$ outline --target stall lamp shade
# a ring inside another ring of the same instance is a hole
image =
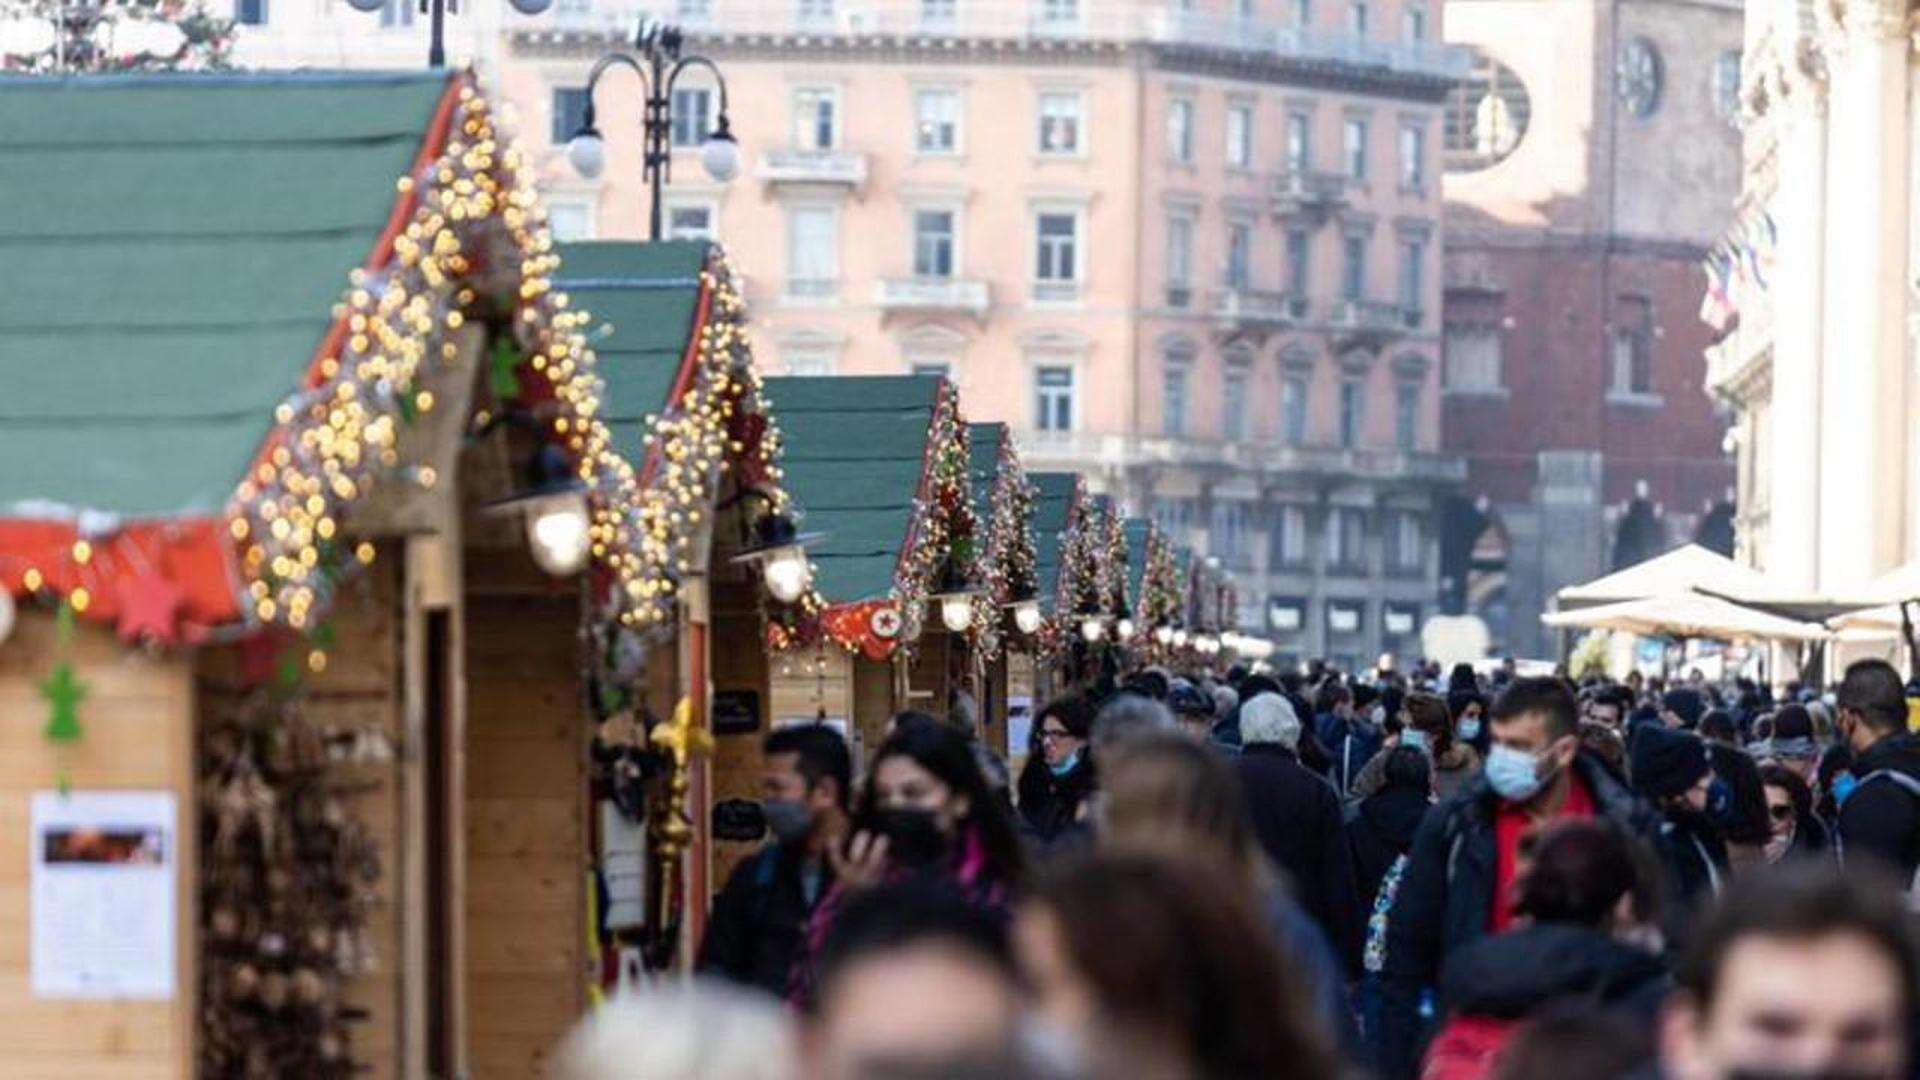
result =
[[[1133,638],[1136,628],[1134,622],[1129,618],[1124,617],[1119,619],[1116,625],[1117,638],[1121,640],[1129,640]]]
[[[1210,635],[1200,635],[1194,639],[1195,646],[1202,654],[1211,655],[1218,651],[1219,641]]]
[[[811,582],[812,568],[803,548],[797,544],[772,549],[764,555],[762,575],[769,593],[779,603],[790,604],[799,599]]]
[[[737,142],[729,129],[727,120],[723,115],[718,127],[703,144],[701,154],[703,168],[714,181],[726,183],[736,178],[740,170],[740,150]]]
[[[351,7],[360,12],[369,13],[380,11],[386,6],[386,0],[347,0]]]
[[[1090,643],[1098,642],[1103,637],[1104,627],[1099,617],[1086,617],[1081,624],[1081,632],[1084,639]]]
[[[1163,646],[1171,644],[1174,638],[1174,629],[1168,626],[1164,625],[1155,628],[1153,635],[1156,642]]]
[[[4,587],[0,587],[0,645],[4,643],[10,635],[16,622],[16,606],[12,596]]]
[[[967,593],[950,593],[942,595],[938,598],[942,623],[951,633],[964,633],[972,623],[972,595]]]
[[[526,508],[527,535],[534,560],[544,572],[557,577],[570,576],[579,572],[585,564],[590,546],[588,511],[584,496],[576,491],[535,499]]]
[[[529,16],[543,14],[551,5],[553,0],[509,0],[510,4],[517,13]]]
[[[1017,602],[1014,606],[1014,620],[1016,628],[1023,634],[1032,635],[1040,629],[1042,617],[1038,601],[1029,599]]]
[[[1175,629],[1172,634],[1172,643],[1177,647],[1183,648],[1188,645],[1190,638],[1188,631],[1181,629]]]
[[[567,156],[571,165],[580,176],[586,179],[597,179],[604,171],[606,160],[605,143],[599,132],[589,125],[581,129],[568,143]]]

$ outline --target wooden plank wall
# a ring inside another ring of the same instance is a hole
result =
[[[381,879],[376,887],[385,901],[369,916],[368,936],[375,962],[350,986],[348,1000],[369,1013],[369,1020],[351,1027],[352,1053],[378,1078],[403,1076],[404,904],[400,889],[402,863],[418,854],[405,850],[402,823],[404,783],[400,758],[403,742],[401,579],[403,562],[398,543],[381,543],[373,565],[346,585],[327,617],[336,637],[323,672],[307,674],[298,704],[307,718],[320,728],[381,730],[396,751],[391,762],[340,766],[340,781],[356,790],[342,798],[348,810],[368,827],[381,855]],[[201,718],[215,716],[243,694],[238,649],[228,647],[203,650],[198,667]]]
[[[760,776],[763,764],[762,743],[776,718],[784,714],[773,712],[775,702],[770,689],[769,668],[757,598],[757,585],[750,581],[730,582],[715,579],[711,585],[710,674],[715,692],[750,691],[757,696],[761,721],[756,732],[718,736],[711,766],[712,800],[741,799],[757,800],[760,796]],[[715,840],[712,855],[711,887],[717,892],[739,861],[756,851],[759,845]],[[710,807],[696,809],[695,813],[710,812]]]
[[[580,693],[579,601],[575,584],[545,578],[520,548],[469,547],[465,564],[466,669],[469,687],[464,822],[468,870],[464,884],[469,1072],[475,1080],[542,1076],[555,1044],[585,1011],[590,959],[586,956],[588,844],[587,721]]]
[[[155,655],[122,646],[109,631],[89,625],[78,629],[71,657],[90,691],[81,708],[82,740],[68,747],[55,747],[41,736],[48,711],[36,688],[56,663],[54,619],[45,611],[23,610],[11,637],[0,645],[0,780],[0,1073],[12,1080],[88,1080],[190,1077],[193,1073],[193,1029],[196,995],[192,749],[193,687],[189,655]],[[172,1001],[101,1002],[35,999],[29,990],[29,830],[31,793],[53,788],[63,769],[77,789],[172,790],[178,799],[179,878],[176,995]]]

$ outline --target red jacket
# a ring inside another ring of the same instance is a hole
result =
[[[1483,1080],[1491,1075],[1497,1055],[1522,1020],[1479,1016],[1457,1016],[1446,1024],[1429,1045],[1422,1064],[1421,1080]]]

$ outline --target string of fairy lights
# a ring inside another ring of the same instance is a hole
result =
[[[891,594],[901,617],[900,639],[907,650],[920,636],[926,617],[926,601],[950,566],[957,579],[970,584],[975,581],[976,523],[970,499],[968,429],[960,414],[957,393],[951,382],[941,382],[929,431],[930,476],[925,497],[915,497],[903,556],[897,568]]]
[[[1037,490],[1028,480],[1013,440],[1003,434],[998,449],[995,472],[988,496],[992,509],[980,562],[981,593],[974,600],[975,643],[982,660],[990,661],[998,656],[1006,640],[1003,631],[1009,603],[1034,598],[1037,591],[1037,560],[1032,523]]]
[[[340,536],[342,513],[378,480],[396,475],[425,489],[439,482],[431,466],[399,467],[401,430],[434,406],[432,393],[417,386],[429,363],[454,361],[461,327],[489,312],[473,284],[485,272],[518,268],[510,334],[520,350],[520,401],[546,425],[545,437],[566,447],[588,489],[592,515],[588,534],[596,564],[610,577],[612,614],[624,624],[644,628],[669,621],[716,486],[733,461],[746,461],[778,510],[786,502],[778,461],[780,438],[766,411],[731,267],[718,258],[702,273],[711,313],[701,330],[695,376],[681,398],[650,420],[645,446],[657,455],[658,474],[645,485],[600,416],[605,389],[584,331],[591,319],[553,285],[560,261],[526,161],[501,135],[485,97],[463,84],[446,144],[434,162],[398,183],[401,194],[415,196],[412,217],[395,237],[387,266],[354,272],[337,313],[346,331],[316,365],[308,386],[279,404],[267,449],[235,493],[227,513],[252,620],[307,628],[355,564],[371,562],[375,549],[364,541],[349,550]]]

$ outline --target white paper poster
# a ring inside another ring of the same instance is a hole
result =
[[[168,999],[175,995],[177,816],[175,796],[169,792],[40,791],[32,795],[30,832],[31,988],[36,997]]]
[[[1031,742],[1033,700],[1031,696],[1010,695],[1007,700],[1007,734],[1009,755],[1023,757],[1028,754]]]

